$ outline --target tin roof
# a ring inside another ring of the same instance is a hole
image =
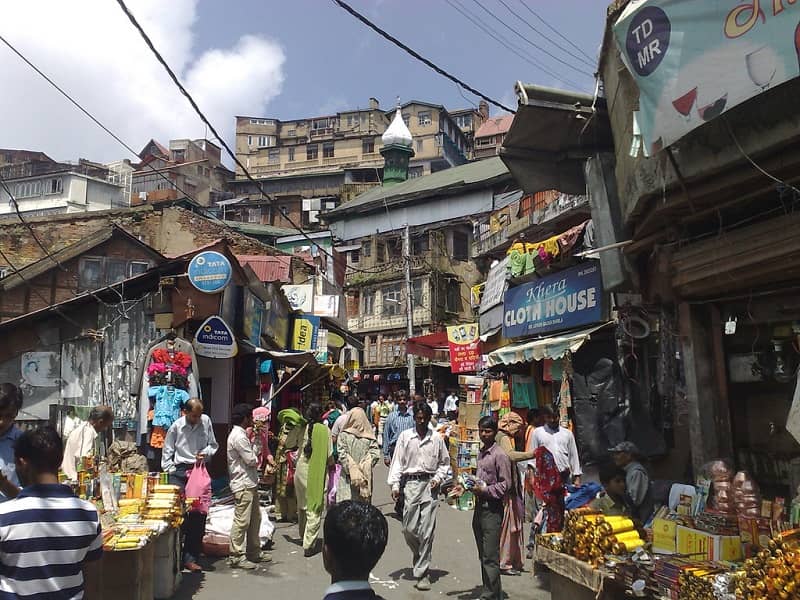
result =
[[[288,255],[284,256],[252,255],[237,255],[237,258],[242,266],[249,265],[257,275],[260,281],[265,282],[274,282],[291,283],[291,266],[292,256]]]

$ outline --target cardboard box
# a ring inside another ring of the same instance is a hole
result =
[[[653,548],[654,552],[664,554],[675,553],[677,549],[676,543],[677,529],[678,525],[676,521],[659,518],[655,518],[653,522]]]
[[[466,404],[459,407],[458,424],[469,429],[477,429],[481,414],[481,404]]]
[[[738,561],[742,559],[742,544],[739,536],[721,536],[678,525],[676,537],[676,548],[678,553],[689,555],[692,559],[719,561]]]
[[[739,516],[738,521],[740,532],[740,538],[742,543],[759,547],[766,547],[771,537],[771,533],[770,520],[762,517],[749,517]]]

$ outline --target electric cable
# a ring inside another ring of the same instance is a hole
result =
[[[525,0],[519,0],[522,5],[532,14],[547,27],[565,41],[589,60],[594,60],[591,56],[578,46],[572,41],[551,25],[525,2]]]

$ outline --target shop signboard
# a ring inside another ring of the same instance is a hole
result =
[[[195,255],[189,263],[187,274],[190,283],[199,291],[210,294],[218,293],[224,290],[230,282],[232,275],[232,265],[226,256],[216,251],[204,251]]]
[[[503,328],[503,336],[510,339],[568,329],[599,322],[603,320],[603,292],[601,272],[599,262],[590,261],[581,265],[552,274],[533,282],[509,289],[506,293],[504,303]]]
[[[646,152],[654,153],[670,145],[689,132],[751,98],[798,76],[800,55],[800,4],[792,0],[750,0],[739,2],[700,2],[696,0],[635,0],[630,2],[614,26],[614,33],[621,56],[640,89],[637,123],[642,135]]]
[[[312,315],[295,316],[294,323],[292,345],[291,350],[311,352],[316,350],[317,346],[317,337],[320,326],[320,318]]]
[[[261,340],[262,324],[264,313],[265,303],[250,290],[245,287],[244,294],[243,335],[255,346],[261,346]]]
[[[313,302],[313,314],[320,317],[337,318],[339,311],[339,303],[340,297],[337,295],[315,295]]]
[[[490,269],[484,289],[480,304],[480,314],[484,313],[502,302],[504,292],[506,288],[506,276],[508,268],[509,258],[507,257],[501,261]]]
[[[289,317],[290,311],[289,303],[279,286],[273,283],[267,283],[266,286],[267,299],[264,304],[264,311],[262,317],[262,333],[273,341],[281,351],[288,349],[290,325],[291,322]]]
[[[321,327],[318,331],[315,352],[317,363],[324,364],[328,362],[328,330]]]
[[[197,355],[209,358],[225,359],[235,357],[238,352],[238,345],[232,330],[222,318],[218,316],[211,316],[203,322],[196,332],[193,344],[195,351]]]
[[[313,310],[313,302],[314,298],[313,291],[313,285],[307,284],[302,285],[284,285],[282,289],[288,300],[291,308],[296,311],[301,311],[307,314],[312,314]]]
[[[477,323],[471,323],[447,327],[447,332],[450,358],[451,372],[455,374],[469,372],[475,372],[478,368],[480,362],[479,337],[479,328]]]

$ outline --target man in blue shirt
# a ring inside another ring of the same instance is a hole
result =
[[[16,472],[14,448],[16,441],[23,432],[14,424],[22,404],[22,394],[18,387],[11,383],[1,383],[0,388],[0,503],[15,497],[19,494],[20,481]]]
[[[384,462],[387,467],[390,466],[391,462],[399,436],[404,431],[415,427],[414,417],[411,411],[408,410],[408,399],[405,390],[401,390],[398,394],[396,405],[396,409],[388,416],[384,427],[383,444],[383,450]],[[404,492],[403,494],[404,481],[400,481],[401,488],[400,493],[395,503],[395,511],[398,517],[402,518],[404,505]]]

